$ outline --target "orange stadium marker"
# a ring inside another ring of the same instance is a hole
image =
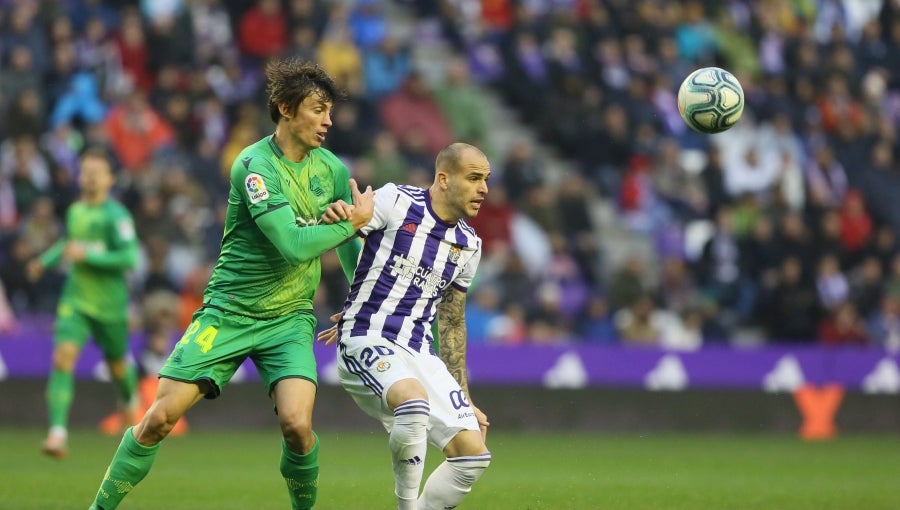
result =
[[[794,392],[794,398],[803,420],[798,433],[802,439],[811,441],[818,440],[827,440],[835,438],[839,432],[835,422],[835,417],[844,396],[844,387],[838,384],[829,384],[819,387],[810,384],[806,384]]]

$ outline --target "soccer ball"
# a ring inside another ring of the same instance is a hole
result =
[[[744,93],[738,80],[729,72],[717,67],[707,67],[696,70],[686,77],[678,91],[677,102],[679,113],[689,127],[698,132],[708,134],[719,133],[732,127],[741,117],[744,106]]]

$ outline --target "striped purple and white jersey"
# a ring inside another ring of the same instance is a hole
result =
[[[428,190],[416,187],[389,183],[376,191],[373,219],[359,231],[364,243],[339,328],[342,338],[361,336],[384,338],[417,351],[432,350],[432,325],[443,290],[450,284],[464,292],[472,282],[481,256],[481,241],[473,229],[462,220],[453,226],[439,219],[432,209]]]

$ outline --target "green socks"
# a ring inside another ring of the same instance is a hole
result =
[[[60,427],[65,428],[67,424],[69,411],[73,397],[74,392],[73,373],[66,372],[53,368],[49,378],[46,394],[48,407],[49,423],[50,427]]]
[[[130,406],[137,391],[138,381],[136,369],[133,365],[129,364],[122,379],[112,379],[117,391],[120,404],[126,407]]]
[[[159,445],[145,446],[137,442],[132,433],[132,426],[125,431],[122,440],[105,474],[91,510],[111,510],[116,508],[124,497],[144,478],[149,471],[154,461]]]
[[[318,437],[313,433],[315,440],[315,445],[309,453],[302,455],[289,450],[287,444],[283,442],[280,470],[286,482],[291,500],[292,510],[304,510],[311,509],[316,502],[318,483],[319,465],[318,461],[319,441]]]

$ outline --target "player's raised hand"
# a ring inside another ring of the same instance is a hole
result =
[[[374,198],[375,194],[371,186],[367,186],[365,192],[360,192],[355,179],[350,179],[351,194],[353,202],[353,208],[349,219],[356,231],[370,222],[374,212]]]
[[[333,344],[337,340],[338,336],[337,324],[340,320],[343,314],[342,312],[331,315],[330,319],[334,324],[333,326],[318,333],[316,337],[316,341],[325,343],[326,346]]]
[[[344,220],[348,220],[352,213],[354,206],[342,200],[337,200],[328,206],[321,216],[321,221],[326,224],[332,224]]]

